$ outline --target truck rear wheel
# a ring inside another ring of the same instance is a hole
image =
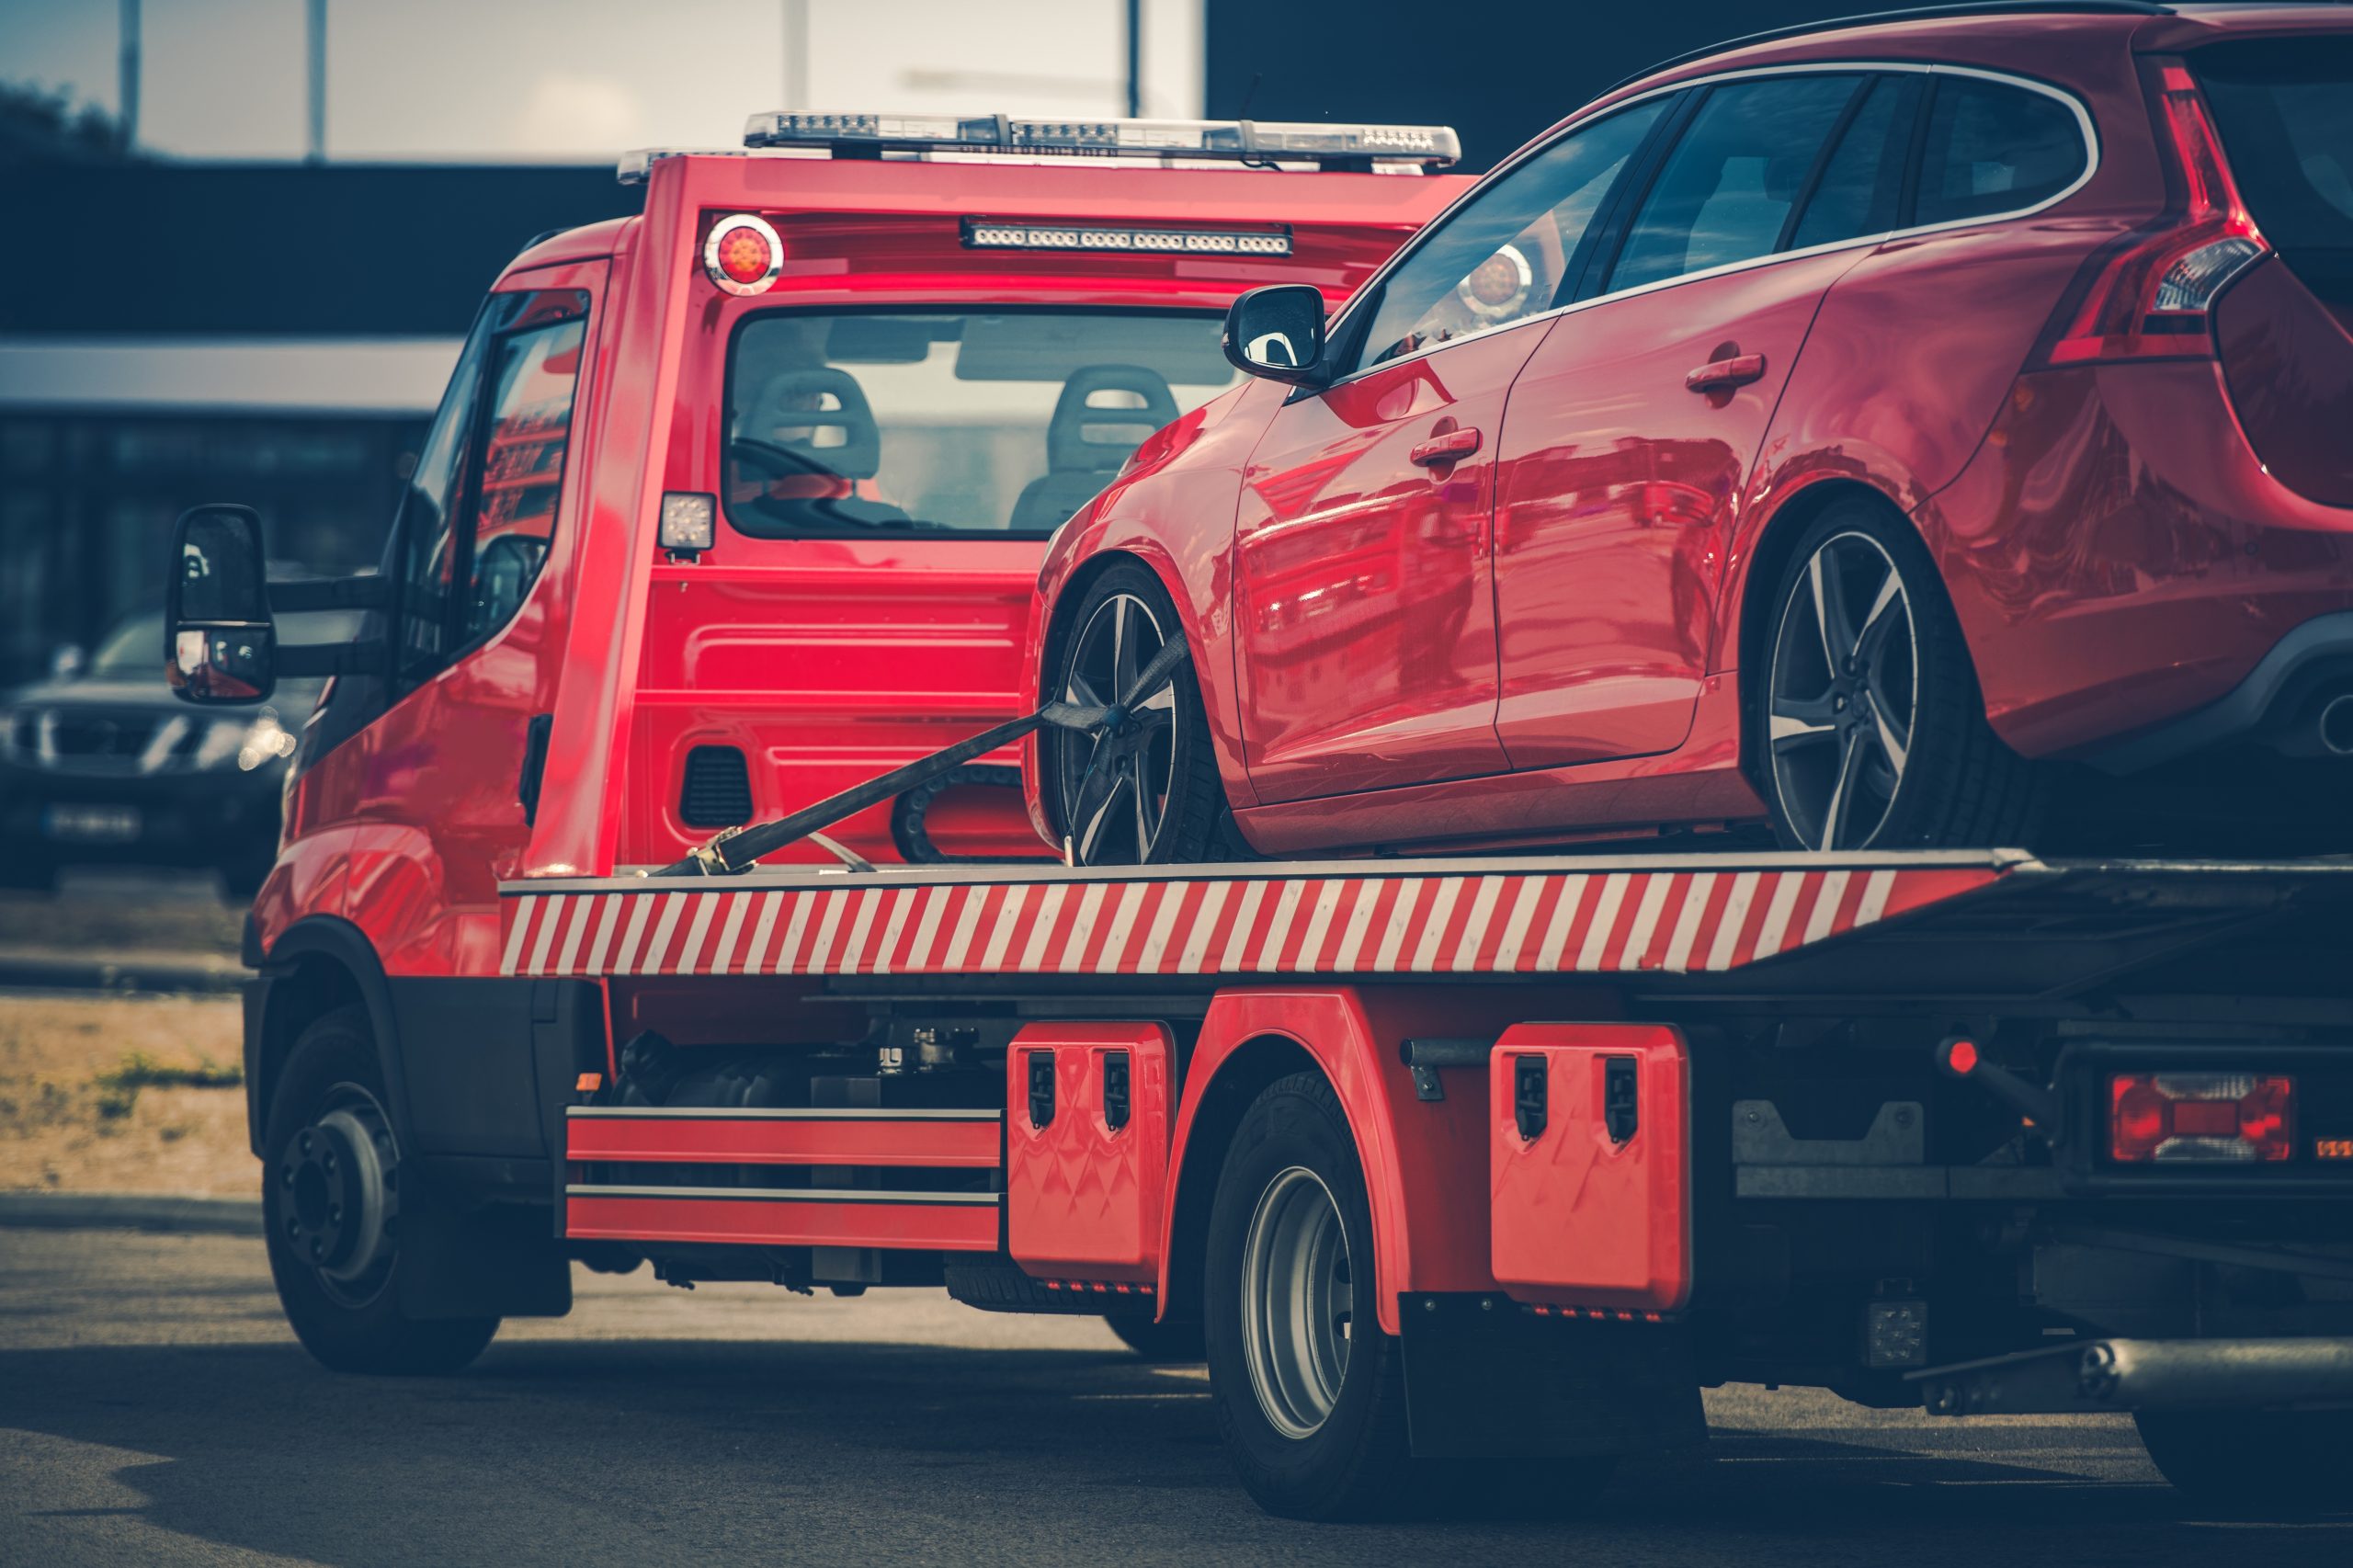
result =
[[[1408,1451],[1401,1346],[1380,1329],[1375,1312],[1370,1206],[1358,1158],[1336,1095],[1318,1074],[1285,1077],[1264,1091],[1245,1114],[1226,1158],[1212,1202],[1206,1271],[1206,1346],[1218,1427],[1246,1489],[1269,1513],[1322,1520],[1363,1517],[1392,1511],[1402,1493]]]
[[[479,1355],[498,1328],[498,1317],[413,1320],[401,1312],[397,1278],[402,1249],[432,1217],[414,1201],[404,1214],[402,1157],[386,1112],[383,1081],[366,1011],[348,1006],[317,1018],[298,1037],[272,1093],[264,1138],[263,1204],[268,1257],[283,1309],[300,1340],[317,1360],[336,1370],[386,1374],[442,1374],[463,1368]]]
[[[2343,1506],[2347,1474],[2353,1470],[2353,1411],[2165,1410],[2139,1412],[2134,1418],[2149,1457],[2171,1485],[2201,1503],[2236,1512]]]

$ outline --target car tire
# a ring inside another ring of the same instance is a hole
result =
[[[1906,520],[1877,503],[1858,499],[1836,502],[1805,529],[1774,586],[1747,715],[1748,756],[1781,846],[1801,850],[2028,846],[2042,823],[2048,789],[2044,771],[2010,750],[1992,731],[1968,650],[1931,557]]]
[[[298,1037],[272,1090],[264,1137],[263,1211],[269,1263],[284,1311],[299,1339],[317,1360],[337,1371],[401,1375],[452,1373],[476,1358],[500,1326],[496,1316],[416,1320],[402,1312],[397,1278],[402,1246],[415,1244],[421,1228],[437,1222],[434,1211],[403,1190],[405,1176],[388,1115],[382,1074],[365,1008],[353,1005],[314,1019]]]
[[[1233,822],[1194,670],[1189,663],[1177,668],[1160,690],[1146,695],[1135,716],[1107,732],[1045,730],[1040,752],[1045,790],[1076,865],[1194,863],[1250,858]],[[1105,570],[1088,585],[1059,641],[1047,696],[1081,706],[1115,705],[1125,693],[1108,687],[1133,676],[1168,639],[1183,637],[1182,620],[1158,576],[1140,563],[1120,562]]]
[[[1402,1346],[1378,1325],[1369,1199],[1356,1148],[1336,1095],[1319,1074],[1302,1072],[1269,1085],[1246,1110],[1223,1163],[1208,1227],[1204,1328],[1212,1401],[1221,1437],[1246,1490],[1267,1511],[1284,1517],[1328,1520],[1383,1517],[1400,1511],[1409,1466]]]
[[[2165,1410],[2137,1412],[2134,1420],[2151,1460],[2174,1488],[2202,1505],[2234,1513],[2295,1512],[2344,1506],[2346,1476],[2353,1467],[2353,1411]]]
[[[1200,1323],[1176,1319],[1158,1320],[1141,1314],[1112,1314],[1105,1320],[1115,1335],[1134,1353],[1147,1363],[1172,1365],[1200,1363],[1205,1358],[1204,1333]]]

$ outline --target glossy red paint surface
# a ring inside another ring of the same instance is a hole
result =
[[[567,1158],[574,1162],[778,1165],[995,1170],[1000,1164],[998,1119],[944,1119],[847,1115],[825,1117],[696,1116],[607,1114],[588,1116],[575,1112],[567,1119]]]
[[[1631,1024],[1524,1024],[1505,1031],[1492,1060],[1488,1085],[1493,1267],[1497,1282],[1518,1301],[1673,1312],[1688,1302],[1692,1284],[1688,1060],[1681,1032],[1666,1026]],[[1612,1058],[1633,1064],[1638,1125],[1627,1139],[1613,1138],[1605,1116],[1607,1076]],[[1542,1064],[1546,1115],[1532,1138],[1522,1135],[1517,1100],[1523,1057]]]
[[[1167,1195],[1173,1045],[1165,1025],[1128,1023],[1049,1023],[1026,1026],[1008,1049],[1006,1086],[1005,1152],[1007,1248],[1012,1257],[1033,1278],[1157,1283]],[[1031,1075],[1043,1059],[1055,1082],[1051,1114],[1042,1126],[1032,1119]],[[1115,1126],[1106,1089],[1116,1062],[1127,1074],[1125,1115]]]
[[[1839,251],[1599,303],[1561,316],[1513,385],[1494,540],[1501,687],[1496,726],[1513,768],[1529,769],[1673,752],[1690,735],[1719,622],[1718,594],[1730,541],[1745,512],[1744,483],[1825,290],[1858,259]],[[1687,382],[1693,370],[1747,355],[1762,359],[1755,379],[1737,386],[1695,392]]]
[[[1507,765],[1495,733],[1495,619],[1488,533],[1506,396],[1546,324],[1533,323],[1370,371],[1323,394],[1288,401],[1274,413],[1245,469],[1234,524],[1234,658],[1244,691],[1244,756],[1260,801],[1278,801],[1500,771]],[[1473,437],[1469,452],[1414,455],[1427,442]]]
[[[1245,170],[1170,171],[1079,159],[1050,166],[678,156],[654,165],[643,216],[557,235],[517,260],[496,289],[581,288],[593,297],[560,500],[545,562],[515,619],[314,762],[296,783],[279,863],[256,906],[265,947],[297,918],[324,915],[355,921],[394,977],[496,973],[496,881],[667,862],[711,833],[678,818],[685,757],[698,744],[737,745],[748,758],[756,818],[781,814],[1009,717],[1031,705],[1024,655],[1041,540],[1013,538],[752,539],[722,521],[713,548],[688,562],[656,550],[654,525],[665,492],[721,492],[726,358],[733,327],[755,312],[804,307],[1028,305],[1198,312],[1206,335],[1237,291],[1266,281],[1311,281],[1337,303],[1411,231],[1470,182],[1358,175],[1278,176]],[[1288,229],[1291,258],[975,252],[961,244],[961,219],[972,215]],[[734,210],[762,213],[782,234],[788,254],[776,288],[756,297],[724,295],[703,273],[698,250],[708,224]],[[928,836],[950,854],[1038,855],[1014,791],[972,787],[938,801]],[[551,721],[537,823],[527,826],[517,796],[527,725],[539,714]],[[873,859],[897,859],[887,807],[842,824],[836,835]],[[824,858],[807,845],[783,858]]]
[[[2152,110],[2163,63],[2224,38],[2353,26],[2325,8],[2213,8],[2179,16],[2021,13],[1867,24],[1712,55],[1630,86],[1546,135],[1636,95],[1741,70],[1913,62],[2007,74],[2062,89],[2091,119],[2097,156],[2080,184],[2041,211],[1900,232],[1599,299],[1425,356],[1438,375],[1483,344],[1498,360],[1541,335],[1509,386],[1499,432],[1482,404],[1480,464],[1493,458],[1489,555],[1466,547],[1482,498],[1468,488],[1447,506],[1367,462],[1376,441],[1353,404],[1410,374],[1404,365],[1297,397],[1253,388],[1225,403],[1215,440],[1180,445],[1059,537],[1040,578],[1048,613],[1101,557],[1119,551],[1153,562],[1187,614],[1229,797],[1248,840],[1262,852],[1523,845],[1756,820],[1764,810],[1743,775],[1744,671],[1792,537],[1837,495],[1876,496],[1914,521],[1942,570],[1997,733],[2029,756],[2076,751],[2183,714],[2227,691],[2295,625],[2347,605],[2346,549],[2353,533],[2336,424],[2314,414],[2343,400],[2342,324],[2264,265],[2244,280],[2237,344],[2253,384],[2234,402],[2212,357],[2038,370],[2045,340],[2111,244],[2178,221],[2182,177]],[[1756,353],[1763,377],[1704,395],[1686,390],[1692,370]],[[1496,644],[1492,763],[1474,650],[1491,623]],[[1432,401],[1401,440],[1427,440],[1444,407]],[[1058,843],[1047,803],[1032,798],[1032,822]]]
[[[1467,1092],[1433,1104],[1416,1101],[1410,1071],[1399,1061],[1399,1042],[1415,1034],[1459,1036],[1512,1022],[1501,999],[1434,997],[1373,987],[1335,986],[1222,990],[1212,1003],[1188,1062],[1169,1168],[1180,1171],[1201,1103],[1221,1069],[1238,1049],[1260,1040],[1281,1040],[1304,1050],[1336,1089],[1356,1143],[1370,1203],[1379,1322],[1385,1332],[1397,1333],[1400,1291],[1471,1291],[1494,1289],[1486,1212],[1488,1143],[1484,1099]],[[1158,1292],[1166,1298],[1168,1261],[1164,1249]],[[1509,1004],[1523,1011],[1532,1004],[1523,995]]]
[[[566,1235],[574,1239],[631,1240],[792,1246],[856,1246],[923,1251],[991,1252],[996,1249],[1000,1213],[995,1203],[940,1204],[694,1196],[693,1189],[670,1188],[654,1197],[575,1191],[566,1198]]]

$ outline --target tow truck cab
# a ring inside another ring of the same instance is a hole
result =
[[[293,759],[279,855],[253,907],[246,958],[265,971],[247,1049],[256,1149],[283,1053],[313,1017],[356,998],[369,1004],[402,1139],[460,1191],[546,1194],[549,1155],[531,1064],[532,986],[498,978],[498,883],[517,876],[599,872],[665,863],[726,826],[778,815],[1013,716],[1024,698],[1020,660],[1043,543],[1149,434],[1239,380],[1219,347],[1224,309],[1240,290],[1273,281],[1314,283],[1336,304],[1469,180],[1431,172],[1452,160],[1453,133],[1433,129],[756,115],[743,151],[632,153],[620,174],[645,187],[643,214],[545,236],[509,264],[481,308],[404,495],[380,575],[329,587],[279,585],[248,618],[324,603],[369,608],[374,629],[334,651],[241,645],[242,677],[207,658],[229,650],[187,629],[227,569],[217,528],[244,526],[232,509],[192,513],[173,588],[186,599],[166,664],[183,698],[244,699],[297,673],[334,676]],[[835,834],[868,860],[1039,858],[1009,747],[946,783],[860,813]]]

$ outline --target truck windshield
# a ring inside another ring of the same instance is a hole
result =
[[[1237,376],[1219,348],[1219,318],[1196,312],[1012,311],[766,312],[740,327],[728,365],[725,509],[735,529],[757,537],[850,537],[915,530],[1042,538],[1101,490],[1146,436],[1233,384]]]

